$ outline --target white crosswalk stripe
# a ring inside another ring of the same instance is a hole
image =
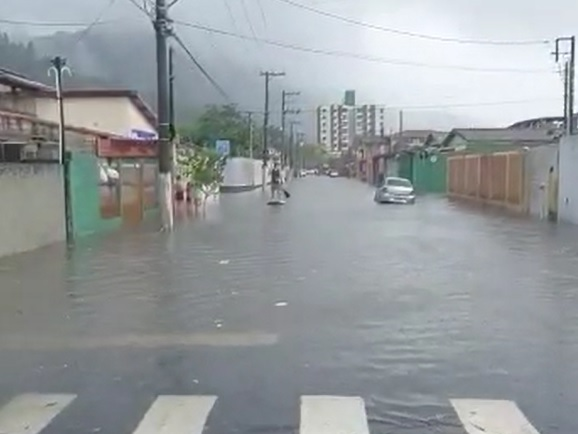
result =
[[[202,434],[207,419],[218,397],[210,396],[159,396],[145,415],[134,434]]]
[[[301,404],[300,434],[369,434],[369,430],[363,398],[357,397],[317,396],[302,396]]]
[[[540,434],[526,418],[515,402],[504,400],[455,399],[452,399],[451,403],[464,427],[468,434],[496,433],[505,434]]]
[[[24,394],[15,398],[0,410],[0,434],[38,434],[62,411],[76,398],[76,395],[58,394]]]
[[[190,396],[162,395],[157,397],[144,414],[133,434],[202,434],[208,425],[207,421],[218,400],[217,396]],[[301,396],[299,434],[370,434],[364,400],[360,397],[336,396]],[[514,402],[505,400],[461,399],[451,399],[450,403],[466,434],[539,434]],[[31,393],[18,396],[0,409],[0,434],[41,434],[46,427],[78,397],[73,394],[39,394]]]

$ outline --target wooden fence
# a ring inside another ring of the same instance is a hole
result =
[[[504,207],[522,213],[527,212],[527,204],[525,183],[524,154],[516,151],[487,154],[473,154],[455,155],[448,157],[447,172],[448,197],[469,199],[474,201]]]

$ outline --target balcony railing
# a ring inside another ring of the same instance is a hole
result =
[[[50,121],[39,119],[33,116],[0,110],[0,144],[10,145],[10,150],[16,145],[22,149],[18,152],[14,151],[7,152],[4,145],[0,158],[6,161],[6,155],[10,155],[10,160],[27,159],[50,159],[58,157],[59,129],[58,124]],[[64,132],[68,151],[84,151],[95,152],[97,138],[111,135],[76,127],[67,127]]]

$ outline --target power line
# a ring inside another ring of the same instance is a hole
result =
[[[435,41],[465,44],[510,46],[541,45],[551,43],[551,40],[540,40],[510,41],[465,39],[423,34],[385,27],[346,17],[325,11],[290,0],[277,0],[277,1],[320,15],[350,24],[385,32],[404,36]]]
[[[177,34],[173,32],[172,36],[178,44],[185,52],[190,59],[192,61],[202,74],[213,86],[227,101],[231,101],[230,97],[216,81],[205,69],[198,61],[192,53]]]
[[[463,102],[443,104],[410,105],[395,105],[373,104],[367,104],[390,111],[407,110],[409,111],[445,109],[454,108],[466,108],[489,107],[526,104],[555,102],[559,100],[558,98],[548,97],[540,98],[518,100],[505,100],[497,101],[475,102]],[[317,111],[319,107],[309,107],[298,110],[302,113],[313,113]],[[319,106],[325,106],[338,105],[340,104],[322,104]],[[278,114],[282,111],[270,111],[271,114]],[[262,111],[251,111],[254,113],[262,114]]]
[[[148,7],[147,9],[147,4],[146,0],[142,0],[142,4],[139,4],[137,0],[129,0],[132,4],[144,13],[148,17],[152,19],[153,17],[153,7],[149,5],[150,9]]]
[[[0,23],[15,25],[20,25],[42,27],[86,27],[92,23],[86,22],[46,22],[32,21],[18,20],[6,19],[0,18]],[[93,24],[93,26],[111,24],[117,22],[125,20],[120,18],[118,19],[107,20],[105,21],[103,20]]]
[[[262,43],[282,48],[314,54],[350,58],[372,62],[401,66],[406,66],[437,69],[442,69],[457,70],[473,72],[504,73],[541,74],[552,73],[550,69],[529,69],[507,68],[488,68],[472,67],[457,65],[452,65],[432,64],[414,61],[399,59],[378,57],[349,52],[333,50],[326,50],[296,45],[268,39],[258,38],[257,40]],[[213,33],[245,40],[255,40],[250,36],[244,35],[210,27],[204,25],[176,20],[174,20],[175,24],[181,25],[203,31]]]
[[[259,8],[261,15],[261,16],[265,30],[268,26],[267,24],[267,20],[266,16],[261,0],[257,0],[257,4]]]
[[[257,35],[254,28],[244,0],[240,0],[243,10],[245,18],[247,21],[252,35],[256,42],[258,40]]]
[[[99,23],[102,19],[107,10],[113,6],[116,0],[109,0],[109,1],[92,22],[82,31],[79,34],[73,45],[77,45],[83,40],[93,27]]]

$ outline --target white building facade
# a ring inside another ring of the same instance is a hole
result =
[[[136,92],[121,90],[70,90],[63,93],[63,101],[65,122],[68,126],[92,129],[123,137],[150,139],[156,137],[156,118],[154,113],[139,96]],[[51,121],[58,122],[58,107],[53,94],[41,94],[36,99],[36,112],[39,118]]]
[[[316,123],[317,127],[317,141],[329,150],[336,151],[345,150],[352,146],[355,136],[378,136],[384,134],[385,125],[384,114],[385,110],[383,106],[371,105],[358,105],[352,106],[341,104],[333,104],[335,105],[318,106]]]

